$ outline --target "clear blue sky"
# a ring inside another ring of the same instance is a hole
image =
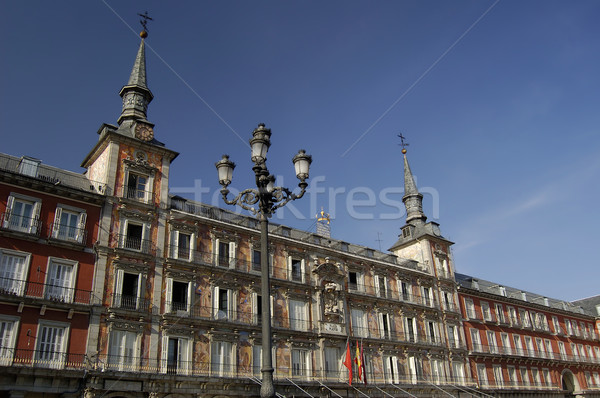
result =
[[[226,206],[210,197],[218,188],[214,163],[225,152],[238,164],[232,188],[245,188],[253,184],[247,141],[259,121],[273,130],[269,167],[284,185],[293,187],[296,183],[290,158],[302,147],[314,156],[311,178],[320,190],[295,203],[296,213],[286,208],[275,221],[303,229],[313,229],[314,211],[322,206],[334,215],[331,234],[336,238],[385,250],[394,243],[404,220],[397,207],[403,182],[398,132],[407,136],[409,161],[424,194],[427,217],[441,223],[443,235],[455,242],[454,259],[458,271],[549,296],[568,300],[600,294],[599,234],[600,120],[600,1],[417,1],[129,2],[99,1],[2,1],[0,16],[0,152],[38,157],[48,164],[82,172],[78,165],[97,140],[96,131],[102,122],[115,123],[120,111],[119,89],[127,81],[139,42],[138,12],[148,11],[153,18],[147,43],[148,80],[155,97],[149,108],[149,120],[156,123],[156,137],[181,154],[173,163],[170,187],[182,195]],[[372,192],[374,205],[355,206]]]

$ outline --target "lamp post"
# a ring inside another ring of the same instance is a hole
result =
[[[261,274],[262,338],[262,383],[260,392],[261,398],[271,398],[275,396],[273,381],[271,326],[269,258],[268,247],[268,220],[278,208],[285,206],[289,202],[301,198],[306,191],[309,168],[313,158],[302,149],[292,159],[297,177],[300,181],[298,185],[301,190],[297,195],[287,188],[275,186],[275,178],[268,170],[266,164],[266,155],[270,145],[271,131],[261,123],[253,132],[253,136],[250,140],[251,150],[251,159],[254,164],[252,168],[255,174],[256,188],[242,190],[232,201],[228,199],[229,192],[228,187],[232,180],[232,176],[235,165],[226,154],[215,165],[218,171],[219,184],[223,187],[220,191],[225,202],[230,205],[238,205],[255,215],[260,219],[261,237]]]

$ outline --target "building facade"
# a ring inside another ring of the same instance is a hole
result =
[[[47,167],[32,159],[3,155],[1,167],[0,210],[3,214],[0,235],[0,346],[1,358],[0,394],[12,397],[65,396],[146,398],[259,396],[261,373],[262,337],[260,228],[256,219],[168,194],[170,163],[179,155],[158,140],[146,113],[153,96],[146,83],[145,45],[143,36],[129,80],[120,92],[124,104],[116,125],[105,124],[98,130],[99,140],[83,160],[84,176]],[[452,243],[442,236],[438,223],[428,221],[422,209],[422,200],[403,150],[406,221],[396,242],[388,253],[334,239],[326,234],[308,233],[280,225],[270,224],[269,268],[271,277],[272,351],[276,391],[282,396],[343,397],[533,395],[591,395],[598,389],[598,318],[570,307],[559,309],[542,303],[483,293],[455,271],[450,249]],[[499,303],[508,312],[509,306],[531,323],[524,329],[488,321],[481,309],[484,298],[494,310]],[[359,343],[364,353],[366,383],[354,377],[351,385],[343,359],[349,343],[353,356]],[[510,355],[493,345],[490,329],[500,338],[507,333],[512,344],[518,334],[523,346],[512,345]],[[548,339],[554,351],[545,350],[546,357],[530,355],[528,342],[544,348]],[[550,330],[554,315],[568,336]],[[494,378],[500,363],[502,378]],[[528,378],[518,376],[524,367]],[[518,375],[511,379],[512,367]],[[566,350],[563,359],[560,342]]]

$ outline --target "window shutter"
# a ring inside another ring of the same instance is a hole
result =
[[[219,265],[219,254],[220,240],[218,237],[214,242],[214,251],[213,249],[214,255],[214,265],[217,266]]]
[[[219,287],[215,286],[214,285],[212,293],[213,299],[213,315],[216,320],[218,318],[219,304]]]
[[[292,279],[292,260],[291,256],[288,256],[287,259],[287,272],[288,276],[287,279],[290,280]]]
[[[174,258],[178,258],[178,245],[179,235],[178,231],[174,230],[172,230],[171,235],[171,257]]]
[[[381,293],[380,287],[379,278],[376,274],[374,277],[375,285],[376,296],[380,296],[380,291]]]
[[[3,227],[8,229],[9,225],[9,221],[12,210],[14,203],[14,198],[13,196],[9,196],[7,200],[7,204],[3,222]]]
[[[120,307],[122,302],[122,286],[124,274],[124,271],[121,269],[117,269],[116,273],[115,284],[113,300],[113,306],[118,307]]]
[[[53,222],[52,236],[54,239],[58,238],[59,232],[61,227],[60,222],[62,213],[62,209],[61,207],[57,207],[55,212],[54,223]]]
[[[304,284],[305,280],[305,276],[306,272],[305,265],[305,259],[302,259],[301,262],[301,280]]]
[[[161,356],[160,369],[160,373],[166,374],[167,372],[168,352],[169,338],[170,337],[166,335],[162,337],[162,347]]]
[[[32,218],[29,224],[29,233],[37,233],[39,225],[39,215],[41,206],[41,202],[39,201],[35,201],[34,204],[31,218]]]
[[[173,282],[172,278],[167,278],[166,281],[166,293],[165,298],[166,296],[165,307],[165,311],[166,313],[170,313],[172,309],[172,300],[173,302],[172,292]]]
[[[191,281],[189,282],[188,283],[187,294],[186,311],[190,312],[192,307],[192,291],[193,285]]]
[[[120,363],[121,355],[122,355],[120,347],[121,347],[122,336],[123,332],[121,331],[113,330],[110,335],[109,347],[108,354],[109,355],[108,362],[110,364],[116,364]]]
[[[79,218],[78,231],[77,229],[76,241],[80,243],[86,243],[84,242],[85,234],[85,229],[87,216],[88,215],[84,212],[80,214]]]
[[[187,375],[189,371],[190,367],[190,363],[188,354],[189,348],[189,343],[188,339],[180,338],[178,341],[178,351],[177,355],[178,361],[178,368],[182,374]]]
[[[229,242],[229,264],[230,268],[234,268],[236,264],[236,243],[234,242]]]
[[[237,298],[238,296],[237,291],[229,290],[228,289],[229,298],[228,302],[230,309],[229,313],[230,313],[231,320],[237,320],[237,313],[236,315],[237,309]]]
[[[141,305],[142,295],[142,275],[140,272],[138,275],[137,289],[136,296],[136,309],[139,309]]]

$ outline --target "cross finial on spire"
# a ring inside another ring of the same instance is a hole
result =
[[[139,21],[143,28],[143,31],[139,35],[143,38],[147,37],[148,34],[147,23],[150,19],[151,22],[154,19],[149,16],[147,11],[146,11],[142,14],[138,13],[138,14],[142,19]]]
[[[397,136],[401,139],[401,144],[399,144],[403,147],[402,152],[404,155],[407,152],[406,147],[410,145],[406,142],[405,141],[406,138],[401,133]]]

